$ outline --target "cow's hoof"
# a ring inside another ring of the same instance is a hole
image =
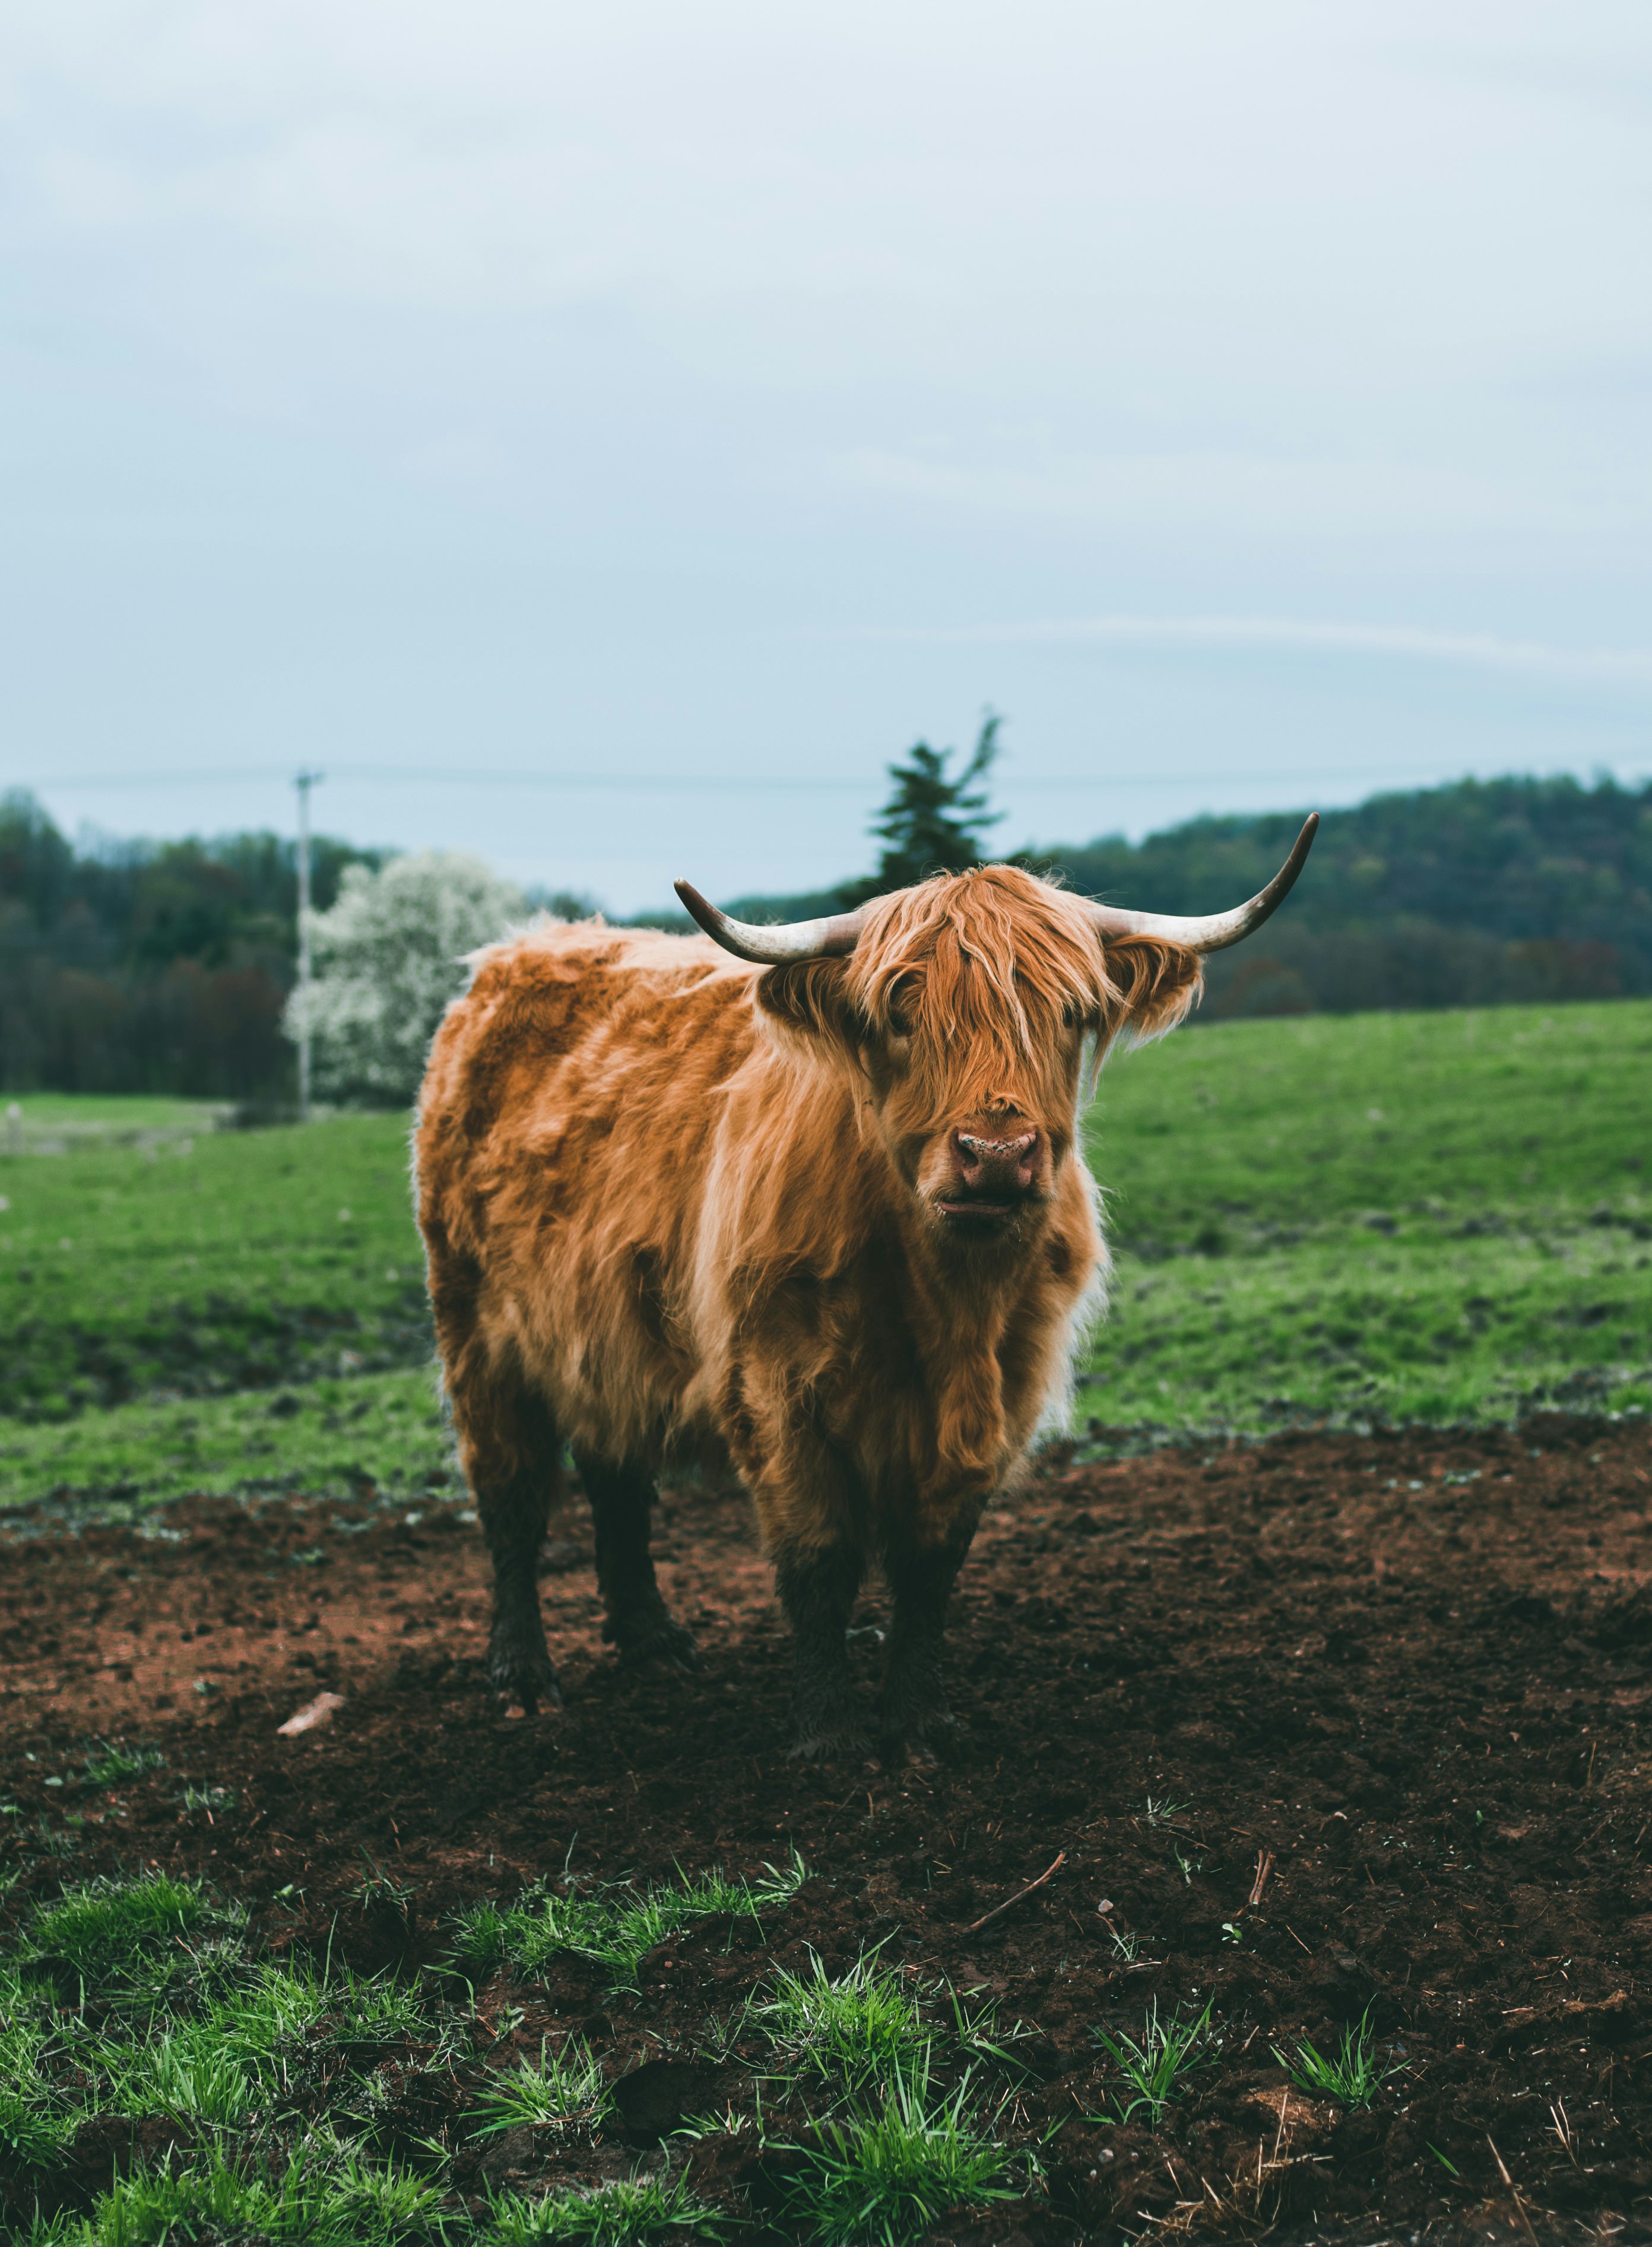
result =
[[[857,1726],[847,1725],[832,1728],[809,1731],[801,1735],[787,1753],[789,1761],[812,1763],[837,1762],[864,1763],[870,1755],[870,1744],[864,1732]]]
[[[663,1610],[622,1621],[604,1633],[614,1641],[623,1661],[634,1665],[657,1664],[686,1676],[700,1668],[698,1644],[692,1631]]]
[[[544,1646],[524,1646],[515,1640],[495,1641],[490,1645],[488,1674],[489,1684],[505,1709],[519,1708],[527,1714],[559,1709],[563,1703],[553,1663]]]
[[[943,1707],[894,1720],[885,1714],[880,1731],[879,1751],[883,1762],[892,1768],[909,1763],[932,1766],[940,1762],[959,1730],[957,1718]]]

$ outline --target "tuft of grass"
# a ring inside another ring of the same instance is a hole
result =
[[[543,1888],[532,1889],[507,1908],[484,1902],[458,1915],[454,1956],[458,1965],[486,1971],[505,1963],[530,1972],[557,1955],[577,1955],[599,1965],[616,1988],[634,1987],[639,1962],[657,1944],[708,1917],[746,1917],[759,1924],[762,1910],[784,1908],[808,1876],[802,1860],[796,1855],[783,1871],[766,1865],[767,1881],[731,1882],[715,1870],[700,1879],[642,1889],[612,1885],[589,1894],[556,1895]]]
[[[158,2114],[194,2120],[222,2129],[244,2121],[260,2101],[258,2081],[226,2046],[218,2020],[209,2016],[127,2046],[106,2046],[98,2055],[106,2102],[117,2112],[139,2119]]]
[[[1342,2029],[1337,2051],[1331,2056],[1322,2055],[1305,2039],[1298,2046],[1294,2059],[1289,2059],[1275,2046],[1273,2055],[1294,2085],[1305,2093],[1355,2108],[1368,2106],[1382,2083],[1399,2070],[1398,2066],[1382,2067],[1376,2060],[1369,2006],[1358,2023]]]
[[[616,2180],[590,2191],[566,2188],[536,2200],[519,2196],[504,2196],[491,2203],[482,2238],[491,2247],[641,2247],[665,2236],[707,2238],[721,2235],[723,2221],[693,2196],[684,2173],[672,2182],[654,2177]]]
[[[1156,1998],[1146,2010],[1140,2039],[1097,2029],[1098,2039],[1118,2068],[1131,2096],[1115,2100],[1115,2119],[1122,2125],[1144,2107],[1151,2127],[1157,2128],[1169,2103],[1184,2091],[1187,2076],[1199,2063],[1202,2048],[1211,2041],[1212,2001],[1208,2000],[1201,2013],[1189,2019],[1161,2020]]]
[[[364,1914],[377,1906],[389,1910],[395,1917],[406,1923],[415,1889],[410,1885],[399,1883],[365,1849],[359,1851],[363,1869],[362,1875],[351,1892]]]
[[[155,1871],[126,1882],[104,1879],[65,1890],[59,1902],[38,1907],[31,1932],[31,1949],[36,1957],[60,1957],[82,1975],[95,1977],[121,1971],[159,1946],[170,1943],[196,1926],[208,1911],[201,1885]]]
[[[571,2035],[555,2053],[543,2039],[538,2064],[523,2060],[510,2073],[500,2074],[473,2117],[483,2123],[476,2135],[486,2136],[520,2125],[547,2126],[595,2121],[610,2100],[602,2067],[582,2040]]]
[[[189,1811],[203,1810],[215,1811],[234,1809],[237,1800],[236,1790],[226,1786],[212,1785],[199,1787],[187,1783],[181,1798],[183,1806]]]
[[[1155,1829],[1171,1825],[1191,1806],[1186,1803],[1155,1798],[1150,1794],[1146,1799],[1144,1813],[1148,1826]]]
[[[182,2247],[186,2242],[226,2240],[278,2243],[278,2247],[401,2247],[401,2242],[437,2232],[440,2189],[424,2180],[372,2163],[317,2133],[295,2148],[283,2170],[272,2175],[262,2164],[237,2165],[218,2153],[179,2169],[134,2168],[99,2200],[90,2215],[46,2235],[52,2247]]]
[[[89,1750],[83,1768],[83,1784],[93,1787],[109,1786],[140,1777],[165,1766],[166,1757],[159,1750],[148,1745],[129,1745],[124,1742],[99,1740]]]
[[[968,2071],[950,2094],[938,2094],[932,2080],[932,2052],[927,2046],[914,2063],[898,2070],[884,2085],[877,2105],[825,2122],[812,2146],[800,2148],[800,2169],[786,2190],[787,2213],[809,2236],[832,2247],[900,2247],[949,2210],[1020,2198],[1035,2174],[1032,2158],[994,2143],[979,2133],[971,2113],[972,2077]]]
[[[862,1954],[844,1974],[832,1978],[812,1950],[808,1971],[782,1970],[775,1976],[770,1998],[753,2009],[752,2017],[768,2037],[782,2074],[809,2073],[852,2096],[868,2083],[898,2074],[918,2062],[929,2042],[912,1990],[875,1951]]]

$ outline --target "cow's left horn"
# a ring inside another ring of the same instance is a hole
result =
[[[686,880],[678,880],[673,885],[685,907],[703,931],[726,950],[741,959],[760,965],[781,965],[851,953],[864,925],[864,909],[793,924],[759,925],[736,920],[713,906]]]
[[[1270,883],[1247,902],[1225,913],[1201,917],[1182,917],[1124,910],[1092,903],[1089,907],[1098,932],[1103,938],[1133,935],[1159,936],[1202,954],[1231,946],[1250,934],[1270,917],[1290,891],[1307,860],[1320,820],[1316,812],[1308,816],[1287,861]]]

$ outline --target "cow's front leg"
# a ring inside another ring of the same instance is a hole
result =
[[[900,1761],[909,1751],[932,1753],[938,1735],[953,1724],[942,1681],[945,1618],[952,1589],[973,1535],[973,1521],[966,1529],[939,1547],[891,1551],[884,1560],[893,1607],[879,1717],[882,1748],[887,1760]]]
[[[650,1513],[654,1493],[652,1479],[640,1467],[625,1465],[615,1466],[577,1448],[573,1455],[592,1510],[598,1581],[606,1612],[602,1636],[628,1661],[659,1660],[685,1672],[697,1666],[697,1648],[692,1633],[672,1617],[659,1589],[649,1546]]]
[[[862,1559],[850,1546],[840,1543],[815,1552],[783,1551],[776,1559],[776,1587],[793,1629],[795,1643],[794,1759],[809,1760],[864,1753],[867,1741],[857,1719],[846,1643],[846,1632],[861,1580]]]

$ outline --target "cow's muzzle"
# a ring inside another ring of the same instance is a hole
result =
[[[1039,1191],[1041,1151],[1040,1134],[1035,1129],[1000,1136],[956,1130],[952,1138],[952,1178],[936,1198],[936,1206],[948,1222],[991,1226],[1011,1217]]]

